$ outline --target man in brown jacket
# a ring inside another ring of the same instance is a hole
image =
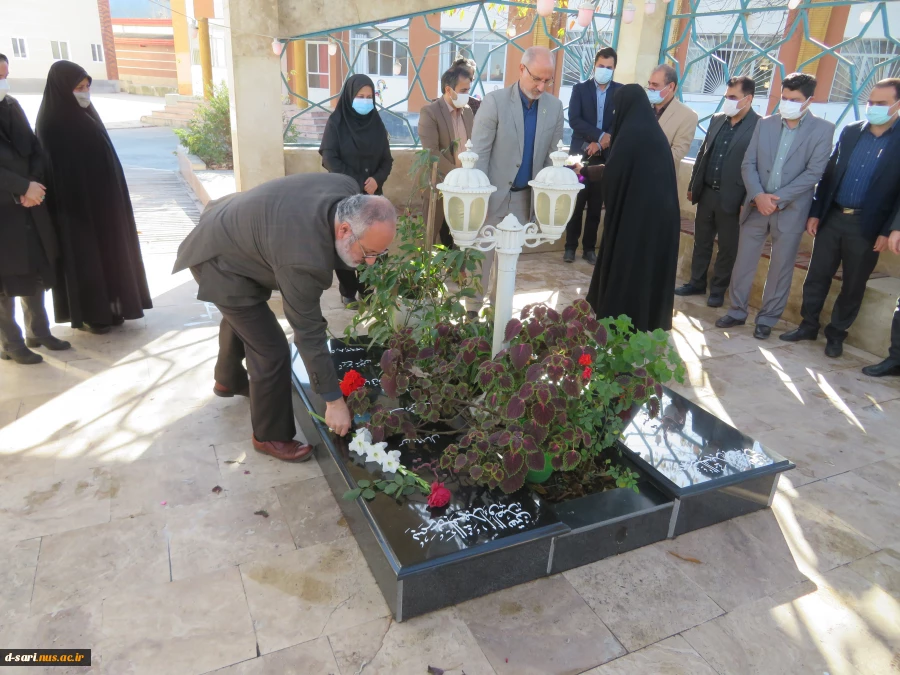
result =
[[[646,90],[660,125],[671,146],[677,175],[682,161],[689,151],[697,128],[698,114],[677,98],[678,76],[677,71],[671,66],[663,64],[656,67],[651,73]]]
[[[250,396],[254,449],[286,461],[301,461],[311,457],[312,447],[293,440],[295,429],[291,396],[290,350],[282,328],[268,304],[273,289],[281,291],[284,313],[315,392],[326,401],[325,423],[341,437],[348,432],[351,420],[349,409],[342,397],[335,368],[327,346],[326,323],[320,307],[321,294],[331,287],[338,259],[353,268],[365,262],[369,265],[386,252],[396,233],[396,210],[385,197],[360,195],[357,180],[341,174],[301,174],[273,180],[246,192],[233,194],[209,204],[196,227],[180,245],[173,273],[189,267],[199,285],[197,299],[213,302],[222,314],[214,393],[221,397]],[[247,369],[241,363],[246,357]]]
[[[438,159],[438,181],[442,181],[451,170],[461,166],[457,156],[464,150],[466,142],[471,138],[474,119],[474,114],[469,104],[469,94],[472,82],[472,73],[469,63],[466,59],[457,59],[443,75],[441,79],[442,96],[421,109],[418,125],[418,132],[422,146]],[[439,200],[435,212],[435,244],[439,240],[447,247],[453,244],[449,229],[444,222],[443,204]],[[428,202],[426,197],[425,212],[427,214]]]

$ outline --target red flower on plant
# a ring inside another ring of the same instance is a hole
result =
[[[592,358],[589,354],[585,353],[580,356],[578,360],[578,364],[582,366],[590,366],[592,363]]]
[[[451,498],[451,492],[446,488],[443,483],[435,482],[431,486],[431,491],[427,502],[429,508],[440,508],[446,506],[449,502]]]
[[[350,396],[355,391],[364,386],[366,382],[365,378],[357,371],[350,369],[345,375],[340,384],[341,393],[346,397]]]
[[[588,380],[591,378],[592,374],[592,369],[589,367],[585,367],[582,373],[582,377],[584,380]]]

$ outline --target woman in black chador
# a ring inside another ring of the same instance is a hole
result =
[[[610,155],[606,166],[585,167],[580,170],[590,180],[602,180],[606,213],[600,249],[587,299],[599,318],[628,315],[638,331],[671,330],[680,228],[680,215],[675,168],[669,144],[656,119],[644,89],[638,84],[623,86],[616,94],[614,122]]]
[[[107,333],[111,325],[143,317],[143,310],[152,307],[130,198],[121,164],[99,116],[90,101],[91,78],[83,68],[72,62],[58,60],[50,69],[36,124],[36,131],[47,157],[49,180],[48,200],[59,235],[62,265],[53,293],[56,323],[71,322],[72,326],[96,333]]]
[[[347,79],[335,109],[328,119],[319,151],[323,166],[328,172],[344,174],[356,180],[362,193],[383,195],[383,186],[391,172],[393,162],[387,130],[374,104],[375,86],[367,75],[354,75]],[[366,292],[355,270],[339,269],[335,272],[340,284],[340,291],[345,305],[356,300],[358,295]]]

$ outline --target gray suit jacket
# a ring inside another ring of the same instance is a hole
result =
[[[488,208],[488,218],[494,220],[507,214],[500,212],[519,169],[524,150],[524,115],[517,81],[512,86],[488,93],[485,97],[475,118],[472,141],[473,151],[480,156],[476,167],[485,173],[497,190],[491,195]],[[564,114],[561,100],[545,92],[538,100],[538,119],[534,146],[532,180],[542,168],[552,165],[549,154],[555,150],[563,135]]]
[[[327,347],[326,323],[320,308],[320,295],[332,285],[334,269],[339,260],[335,252],[334,214],[338,202],[359,192],[358,185],[353,178],[340,174],[299,174],[269,181],[246,192],[236,193],[210,203],[201,216],[199,224],[180,245],[173,272],[190,268],[199,285],[198,299],[232,307],[248,306],[268,301],[273,290],[280,290],[286,317],[294,332],[294,341],[307,369],[314,389],[328,401],[340,397],[337,375]]]
[[[774,193],[779,199],[777,217],[778,229],[783,232],[799,232],[805,228],[813,199],[815,187],[825,171],[831,152],[835,127],[833,123],[817,117],[808,111],[793,141],[782,171],[782,187]],[[765,187],[769,179],[779,147],[783,122],[779,113],[758,121],[742,164],[742,174],[747,193],[740,221],[741,225],[749,218],[753,209],[752,200],[758,195],[766,192]]]
[[[751,109],[734,132],[732,142],[727,151],[723,166],[719,198],[722,210],[731,214],[738,214],[746,194],[741,171],[742,162],[756,126],[760,119],[759,115]],[[711,149],[718,134],[730,118],[723,113],[717,113],[711,118],[707,133],[695,160],[689,189],[692,203],[698,204],[706,187],[705,178],[710,160]]]

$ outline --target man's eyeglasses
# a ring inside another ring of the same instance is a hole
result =
[[[361,243],[358,237],[351,231],[351,236],[353,239],[359,246],[363,254],[363,259],[374,259],[376,260],[385,256],[389,253],[388,249],[378,253],[374,253],[367,250]]]
[[[547,87],[552,87],[555,78],[543,79],[535,76],[530,70],[527,65],[522,64],[533,80],[534,84],[543,84]]]

